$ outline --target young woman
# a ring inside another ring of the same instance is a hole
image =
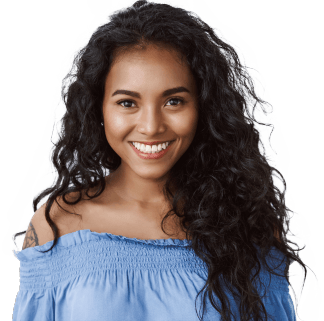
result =
[[[44,191],[34,200],[34,215],[27,230],[16,235],[26,233],[22,251],[14,252],[20,261],[20,288],[15,303],[13,321],[24,320],[139,320],[143,321],[172,320],[297,320],[289,291],[288,269],[291,263],[296,260],[306,271],[304,263],[288,244],[286,223],[289,209],[285,206],[284,195],[273,183],[272,172],[281,173],[270,166],[258,149],[260,138],[248,109],[250,102],[254,105],[266,103],[255,94],[252,80],[240,62],[235,50],[217,37],[209,26],[191,13],[169,5],[137,1],[130,7],[113,14],[109,23],[98,28],[85,48],[81,50],[67,79],[70,83],[61,90],[67,110],[63,118],[63,129],[52,158],[59,175],[55,186]],[[48,194],[48,201],[37,210],[37,204]],[[197,311],[197,300],[202,305],[202,313]],[[104,169],[108,169],[109,175],[105,176]]]

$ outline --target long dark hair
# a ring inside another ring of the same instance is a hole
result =
[[[233,294],[232,285],[240,294],[240,308],[241,320],[268,320],[267,312],[250,279],[252,269],[257,266],[255,281],[260,273],[260,260],[269,272],[273,273],[265,259],[273,245],[287,257],[284,276],[290,285],[287,271],[293,260],[302,265],[305,272],[304,283],[308,272],[298,253],[297,244],[288,240],[289,222],[288,209],[285,205],[286,182],[280,172],[268,164],[266,157],[259,150],[260,135],[254,124],[270,125],[257,122],[254,117],[255,107],[259,104],[265,113],[264,102],[256,95],[251,78],[232,47],[220,39],[208,25],[191,12],[165,4],[160,4],[144,1],[136,1],[131,7],[117,11],[110,16],[110,22],[99,27],[92,36],[89,42],[76,56],[71,70],[63,80],[62,95],[67,110],[62,120],[62,132],[52,154],[52,161],[58,173],[56,185],[41,192],[33,201],[34,212],[41,199],[50,194],[46,203],[45,216],[54,234],[54,242],[49,251],[58,243],[58,229],[49,214],[53,203],[59,196],[69,205],[79,203],[84,190],[90,199],[97,197],[105,190],[106,183],[104,169],[115,171],[121,163],[121,159],[109,145],[104,132],[102,107],[105,80],[113,61],[114,53],[136,46],[142,48],[151,43],[174,48],[183,55],[195,78],[198,90],[199,118],[196,133],[191,145],[173,167],[164,187],[164,193],[173,208],[166,214],[161,223],[162,230],[166,218],[174,214],[181,218],[181,226],[191,240],[194,251],[208,266],[208,280],[196,297],[206,289],[211,303],[225,321],[230,321],[230,311],[225,293],[221,286],[223,280]],[[284,189],[283,193],[273,184],[272,172],[277,172],[283,180]],[[71,192],[80,193],[75,202],[67,201],[66,196]],[[100,186],[96,195],[88,195],[89,189]],[[214,300],[213,292],[220,299],[221,309]],[[296,255],[288,243],[297,245]],[[174,195],[170,188],[174,183],[177,188]],[[206,291],[204,292],[203,315],[205,310]],[[253,106],[252,116],[249,111],[248,106]],[[15,238],[25,232],[15,233]],[[255,245],[260,249],[259,257]]]

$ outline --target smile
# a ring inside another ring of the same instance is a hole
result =
[[[140,158],[145,159],[158,159],[164,156],[170,149],[173,144],[173,143],[176,140],[156,145],[148,145],[142,144],[135,142],[129,142],[132,148],[137,154]]]
[[[143,153],[157,153],[167,148],[168,146],[172,141],[168,141],[163,143],[151,145],[136,142],[132,142],[133,146],[137,149]]]

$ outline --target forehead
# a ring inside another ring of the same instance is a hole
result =
[[[122,85],[127,85],[133,89],[145,86],[146,89],[160,87],[161,91],[170,86],[186,86],[191,88],[192,90],[195,85],[195,80],[185,59],[179,52],[172,48],[166,48],[150,45],[143,49],[133,48],[125,50],[115,53],[114,59],[111,67],[106,79],[106,90],[111,90]]]
[[[162,59],[162,64],[167,62],[175,64],[176,63],[183,67],[183,68],[187,67],[185,60],[185,56],[169,44],[150,43],[148,44],[131,46],[127,46],[116,49],[113,54],[113,65],[119,62],[133,61],[147,61],[149,60],[154,61],[158,61]]]

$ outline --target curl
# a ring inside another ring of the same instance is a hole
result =
[[[204,314],[207,294],[212,306],[222,315],[222,320],[229,321],[231,316],[226,290],[230,291],[240,302],[241,320],[268,320],[265,308],[253,284],[258,281],[261,264],[265,266],[269,273],[277,275],[265,260],[273,246],[282,252],[286,257],[284,278],[289,282],[288,270],[291,263],[296,260],[304,269],[306,278],[307,271],[297,252],[288,243],[298,245],[287,239],[290,209],[285,206],[286,182],[280,172],[268,164],[265,154],[259,151],[260,135],[254,124],[270,125],[257,122],[254,116],[255,106],[261,106],[264,113],[264,101],[256,95],[251,78],[233,48],[218,37],[213,30],[194,13],[165,4],[160,4],[144,1],[137,1],[130,7],[116,12],[110,16],[110,21],[97,29],[88,43],[75,58],[72,69],[64,79],[62,97],[66,106],[66,112],[62,119],[62,131],[52,155],[52,161],[58,173],[58,177],[54,185],[40,193],[33,201],[34,212],[42,198],[49,195],[45,211],[46,219],[54,232],[54,242],[49,251],[58,243],[58,229],[49,214],[54,201],[61,197],[66,204],[73,205],[81,200],[82,190],[91,199],[99,196],[105,189],[105,170],[115,171],[122,161],[107,142],[103,127],[99,125],[103,120],[102,107],[105,79],[112,65],[123,51],[135,48],[144,48],[150,44],[176,49],[181,59],[185,60],[195,78],[199,95],[199,118],[195,137],[188,149],[173,167],[163,190],[172,207],[166,214],[161,223],[162,231],[166,219],[172,215],[178,216],[183,230],[191,240],[194,251],[208,266],[208,280],[197,296],[203,293],[203,311],[201,321]],[[275,173],[279,174],[284,184],[283,193],[275,186],[272,177]],[[73,192],[80,195],[75,201],[66,200],[66,196]],[[93,187],[98,187],[98,192],[93,195],[88,194]],[[220,299],[221,307],[215,301],[214,294]],[[252,116],[248,109],[253,106]],[[172,185],[177,187],[173,193]]]

